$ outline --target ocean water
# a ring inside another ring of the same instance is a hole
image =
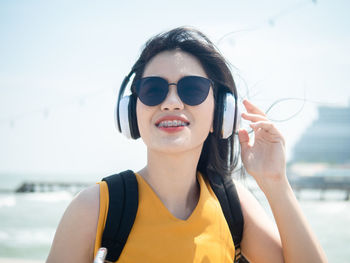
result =
[[[0,192],[0,257],[34,259],[44,260],[47,257],[54,234],[59,221],[65,209],[76,193],[60,191],[61,192],[41,193],[22,193]],[[325,250],[330,262],[341,263],[346,263],[350,262],[350,252],[349,248],[350,240],[350,229],[348,225],[350,221],[350,201],[344,201],[344,193],[339,191],[325,193],[324,201],[319,201],[320,192],[316,191],[306,191],[301,193],[300,200],[300,204],[312,228],[316,234]],[[272,216],[269,210],[266,201],[260,192],[255,189],[253,193],[266,209],[268,213]],[[4,189],[4,181],[2,180],[0,189]]]
[[[75,191],[61,191],[41,193],[40,192],[32,193],[14,193],[13,190],[18,188],[24,181],[51,181],[68,182],[77,181],[92,185],[101,179],[93,175],[80,177],[68,175],[48,176],[42,174],[35,175],[7,174],[0,174],[0,257],[11,258],[35,259],[44,260],[47,256],[59,221],[68,205],[79,189],[75,189]]]
[[[53,193],[42,193],[0,194],[0,257],[14,257],[30,259],[44,259],[47,255],[57,225],[60,218],[66,207],[72,198],[72,194],[65,192],[57,192]]]

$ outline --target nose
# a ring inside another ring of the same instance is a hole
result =
[[[169,85],[169,91],[165,100],[162,102],[161,107],[162,110],[181,110],[184,108],[184,104],[183,103],[179,97],[177,93],[177,89],[176,84],[173,84],[173,83]]]

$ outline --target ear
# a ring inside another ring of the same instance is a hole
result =
[[[213,125],[214,120],[212,120],[210,128],[210,133],[213,133],[214,132]]]

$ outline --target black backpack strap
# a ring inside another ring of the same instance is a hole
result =
[[[132,170],[129,170],[101,179],[106,182],[108,186],[109,196],[109,205],[107,218],[105,228],[102,237],[102,247],[107,248],[107,253],[106,260],[114,262],[117,261],[125,245],[135,219],[138,207],[138,186],[136,177]]]
[[[240,203],[236,188],[230,175],[224,178],[223,177],[211,172],[208,172],[207,175],[211,186],[220,203],[222,210],[228,224],[235,247],[236,254],[235,255],[235,262],[242,259],[240,251],[240,245],[242,238],[243,233],[244,221]]]

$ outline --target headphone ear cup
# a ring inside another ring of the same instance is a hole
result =
[[[213,135],[220,138],[222,137],[221,132],[222,128],[223,112],[223,95],[222,93],[218,93],[216,96],[216,100],[215,107],[213,125]]]
[[[118,130],[129,139],[136,139],[140,137],[140,136],[137,124],[136,107],[136,101],[135,97],[131,95],[132,96],[125,96],[120,100],[119,107],[119,117],[118,115],[118,111],[116,107],[115,114],[115,125]],[[119,130],[118,121],[120,125],[120,129]]]
[[[137,122],[136,106],[137,98],[135,95],[131,95],[130,98],[128,110],[128,121],[130,132],[131,138],[136,139],[137,139],[141,136],[140,135]]]
[[[237,130],[238,128],[238,122],[234,120],[238,119],[239,115],[238,116],[239,113],[237,109],[236,102],[235,98],[234,98],[233,94],[229,93],[225,93],[222,102],[222,106],[223,108],[221,112],[222,112],[222,117],[221,138],[226,139],[234,133],[234,129]]]
[[[115,114],[115,125],[116,127],[119,131],[120,132],[128,138],[131,138],[131,134],[128,117],[129,115],[128,110],[129,106],[130,96],[125,96],[120,100],[119,105],[119,110],[118,109],[118,104],[116,105]],[[118,113],[118,111],[119,112],[119,116]],[[119,126],[118,124],[119,122]]]

